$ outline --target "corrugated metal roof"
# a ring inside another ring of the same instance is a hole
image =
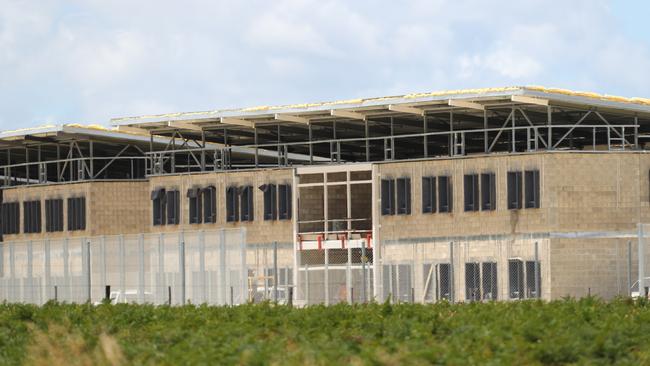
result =
[[[268,106],[264,105],[237,109],[224,109],[205,111],[162,114],[115,118],[111,120],[114,125],[121,125],[156,122],[161,121],[171,121],[242,116],[240,117],[276,113],[301,113],[333,109],[358,108],[381,105],[394,104],[404,104],[449,99],[473,99],[489,97],[504,97],[514,95],[536,95],[543,94],[549,98],[562,100],[566,97],[580,98],[580,102],[587,103],[591,101],[612,103],[611,107],[616,108],[618,104],[626,104],[628,109],[638,106],[643,113],[650,113],[650,98],[632,97],[632,98],[557,88],[548,88],[540,86],[514,86],[508,87],[447,90],[370,98],[349,99],[336,101]],[[576,99],[566,101],[576,102]]]

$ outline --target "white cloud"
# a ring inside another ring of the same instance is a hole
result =
[[[0,0],[0,130],[36,124],[50,118],[57,121],[106,122],[113,116],[195,110],[391,94],[427,90],[520,84],[536,84],[601,91],[614,94],[650,96],[650,39],[626,35],[607,0],[586,1],[535,0],[526,2],[462,0],[418,0],[405,3],[331,0],[227,1],[125,1],[76,0],[64,3]]]

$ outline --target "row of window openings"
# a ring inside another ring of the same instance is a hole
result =
[[[498,274],[496,262],[471,262],[465,264],[465,301],[498,300]],[[508,298],[514,299],[539,298],[540,292],[536,289],[541,287],[541,267],[538,262],[537,268],[535,268],[536,261],[524,261],[517,259],[508,260]],[[451,294],[453,290],[452,280],[453,276],[450,263],[423,264],[423,277],[424,301],[452,300]],[[384,281],[392,299],[401,302],[414,302],[411,275],[411,264],[390,264],[384,266]],[[536,270],[538,274],[536,281],[535,276]]]
[[[86,210],[85,197],[75,197],[67,199],[67,231],[85,230],[86,226]],[[45,202],[45,228],[46,232],[59,232],[64,231],[63,204],[63,199],[47,199]],[[3,203],[0,207],[0,214],[2,234],[16,234],[20,233],[20,204],[16,202]],[[39,233],[42,231],[41,200],[23,202],[23,233]]]
[[[205,188],[189,188],[187,194],[189,209],[189,216],[188,220],[189,224],[216,223],[216,189],[213,185]],[[258,188],[264,193],[264,220],[290,220],[292,215],[291,194],[291,185],[264,184]],[[253,186],[231,186],[226,189],[226,222],[254,221]],[[178,190],[166,190],[161,188],[152,192],[151,197],[153,204],[153,225],[172,225],[180,223],[180,194]]]
[[[539,171],[535,170],[523,172],[507,172],[507,209],[540,208],[540,186]],[[494,173],[483,173],[479,174],[468,174],[464,176],[464,211],[490,211],[496,209],[496,177]],[[449,176],[430,176],[422,178],[422,213],[448,213],[453,211],[452,203],[453,199],[451,180]],[[411,180],[407,177],[395,179],[382,179],[381,184],[382,215],[411,214]]]

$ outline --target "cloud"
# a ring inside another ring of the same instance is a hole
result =
[[[136,2],[119,0],[109,2],[97,0],[42,3],[0,0],[0,130],[39,124],[46,120],[108,123],[111,117],[130,115],[314,101],[466,87],[536,84],[598,91],[612,94],[650,96],[650,40],[635,33],[624,17],[634,9],[622,11],[618,3],[602,0],[586,1],[535,0],[526,2],[461,0],[393,2],[326,0],[294,0],[233,2],[222,0],[208,2],[193,0],[182,2],[145,0]]]

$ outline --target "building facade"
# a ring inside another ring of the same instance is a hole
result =
[[[391,300],[412,302],[501,300],[596,295],[606,298],[630,294],[632,281],[646,277],[639,269],[637,226],[650,220],[650,157],[644,141],[650,128],[650,101],[529,87],[431,93],[330,103],[114,119],[117,130],[96,130],[76,126],[4,133],[2,208],[3,245],[14,241],[93,237],[140,233],[168,235],[218,229],[245,229],[249,270],[246,286],[255,293],[261,278],[267,287],[270,278],[294,289],[294,301],[303,304]],[[280,244],[274,263],[282,270],[281,280],[271,276],[268,247]]]

